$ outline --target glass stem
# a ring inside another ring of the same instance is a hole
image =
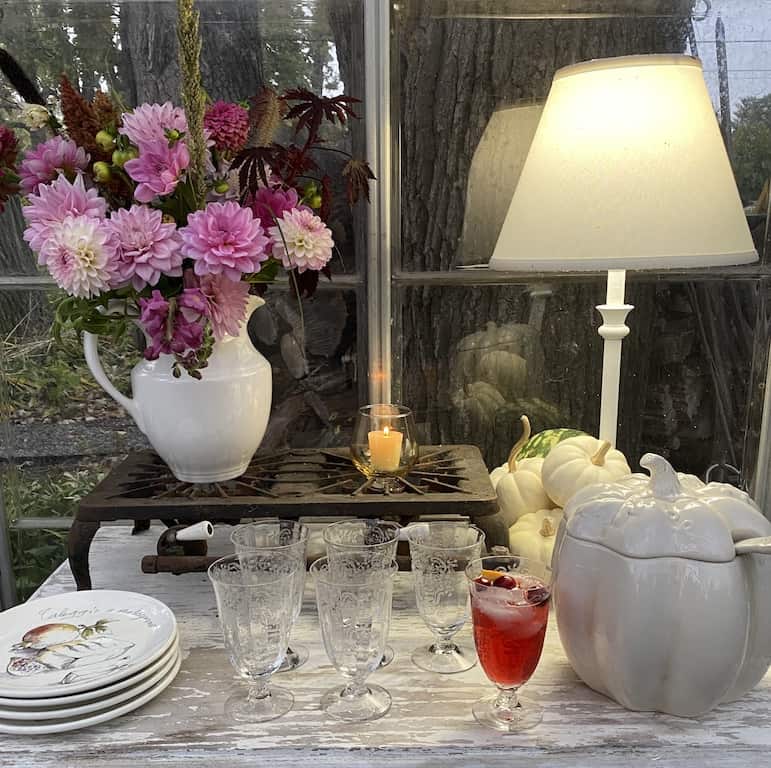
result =
[[[270,696],[269,679],[264,677],[252,680],[250,684],[247,699],[249,702],[253,703],[264,700]]]
[[[367,688],[364,682],[364,678],[355,678],[348,682],[341,692],[341,697],[349,699],[357,698],[363,695],[367,692]]]
[[[434,637],[435,641],[432,648],[432,652],[439,654],[445,654],[453,652],[456,648],[455,644],[452,639],[454,633],[434,631]]]
[[[503,713],[510,713],[517,709],[520,705],[517,695],[518,686],[511,688],[503,688],[498,685],[498,695],[493,704],[494,710]]]

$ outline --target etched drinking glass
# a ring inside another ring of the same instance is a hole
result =
[[[296,559],[299,565],[291,586],[294,595],[293,626],[301,612],[306,574],[306,556],[309,531],[307,526],[295,520],[267,519],[241,525],[233,530],[230,537],[235,549],[236,554],[258,554],[265,551],[280,551]],[[285,658],[278,672],[289,671],[298,668],[308,660],[308,648],[296,644],[292,647],[287,647]]]
[[[454,641],[453,636],[463,627],[469,616],[469,599],[465,570],[468,563],[481,557],[485,536],[480,529],[463,521],[417,523],[407,528],[418,612],[434,636],[434,642],[428,646],[422,646],[413,652],[412,660],[420,669],[446,674],[461,672],[471,668],[477,662],[472,646]]]
[[[367,678],[379,665],[382,658],[390,625],[393,578],[399,567],[393,561],[388,565],[372,560],[362,559],[358,554],[344,554],[333,561],[327,557],[321,558],[312,564],[310,571],[315,578],[319,618],[325,650],[331,662],[346,680],[346,685],[329,690],[321,699],[321,709],[333,718],[354,722],[373,720],[386,714],[391,706],[391,696],[383,687],[366,682]]]
[[[356,554],[360,561],[376,566],[388,567],[395,560],[401,528],[397,523],[372,519],[350,519],[328,525],[324,530],[323,534],[328,556],[332,562],[341,557]],[[387,645],[380,666],[385,667],[393,660],[394,652],[391,646]]]
[[[247,693],[238,692],[230,696],[225,703],[225,715],[239,722],[264,722],[281,716],[292,708],[294,698],[289,690],[269,685],[271,675],[279,669],[284,658],[294,609],[292,589],[287,587],[295,576],[298,565],[297,559],[280,552],[266,552],[252,555],[229,555],[214,562],[207,571],[214,588],[225,647],[232,665],[240,677],[249,683]]]
[[[473,561],[467,566],[466,573],[470,592],[475,645],[480,663],[486,675],[498,689],[497,695],[478,701],[472,708],[477,722],[504,732],[517,732],[537,725],[543,716],[540,706],[530,699],[518,697],[517,690],[530,679],[541,657],[548,620],[552,578],[551,569],[543,563],[509,555],[487,557]]]

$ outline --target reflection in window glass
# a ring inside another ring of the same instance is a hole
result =
[[[682,470],[703,474],[712,463],[734,466],[751,476],[756,449],[745,444],[745,431],[757,441],[761,412],[755,407],[766,368],[767,346],[765,237],[771,155],[771,77],[768,67],[771,9],[759,0],[659,3],[652,0],[583,0],[573,3],[506,0],[452,3],[417,0],[401,4],[395,25],[394,67],[398,74],[398,102],[394,112],[398,124],[400,231],[394,266],[396,290],[395,381],[398,397],[416,408],[430,441],[479,443],[490,466],[501,462],[519,434],[518,415],[527,412],[536,427],[571,426],[597,432],[602,348],[596,332],[600,319],[593,307],[604,300],[604,280],[538,274],[515,285],[489,285],[491,278],[458,269],[488,264],[555,71],[562,66],[593,58],[652,53],[682,53],[700,56],[761,262],[747,270],[727,268],[697,282],[648,274],[632,279],[627,298],[636,307],[628,321],[632,331],[624,346],[619,442],[633,464],[646,449],[665,454]],[[560,210],[553,210],[553,227],[560,227]]]

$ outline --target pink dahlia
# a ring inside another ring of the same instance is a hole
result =
[[[131,142],[141,149],[147,144],[159,141],[168,141],[166,132],[174,130],[181,134],[186,132],[188,127],[184,110],[171,104],[168,100],[163,104],[144,104],[122,115],[122,127],[118,129],[120,133],[128,137]]]
[[[175,190],[182,174],[189,164],[190,160],[188,150],[184,142],[174,142],[170,148],[168,140],[163,140],[150,142],[141,146],[139,157],[126,162],[124,168],[130,177],[138,183],[134,193],[135,200],[146,204],[158,196],[169,195]]]
[[[170,276],[182,276],[182,255],[179,249],[181,243],[174,223],[163,223],[162,212],[145,206],[134,205],[129,210],[121,209],[113,213],[106,225],[113,238],[116,251],[116,269],[115,286],[130,281],[135,289],[140,292],[146,285],[155,285],[163,274]]]
[[[53,227],[41,253],[50,273],[58,285],[74,296],[84,298],[91,298],[109,290],[113,277],[114,261],[114,248],[103,221],[84,215],[68,216],[60,223]]]
[[[204,119],[204,126],[208,131],[216,149],[220,151],[229,151],[235,153],[242,149],[247,140],[249,131],[249,116],[248,111],[239,105],[223,101],[217,101],[207,109]]]
[[[86,169],[90,158],[84,149],[71,140],[57,135],[29,150],[19,167],[20,185],[24,194],[36,193],[40,185],[53,181],[61,174],[70,179],[74,179],[78,172]]]
[[[259,218],[263,227],[267,228],[274,225],[276,219],[280,219],[286,211],[298,207],[299,200],[297,191],[293,188],[285,189],[270,187],[260,187],[251,201],[251,208],[257,218]]]
[[[194,260],[195,275],[222,274],[234,281],[239,281],[242,275],[260,271],[260,263],[268,259],[266,248],[268,241],[258,220],[254,219],[252,212],[232,201],[223,203],[216,202],[208,204],[205,209],[189,216],[187,226],[179,230],[183,241],[182,254],[186,257]]]
[[[308,269],[320,270],[330,261],[334,244],[331,231],[320,218],[307,209],[293,209],[284,213],[277,226],[270,227],[269,232],[273,241],[272,254],[274,258],[281,260],[286,269],[297,268],[300,273]]]
[[[79,174],[74,182],[70,182],[65,176],[61,176],[52,183],[40,186],[36,195],[29,196],[29,204],[23,208],[23,214],[29,226],[22,235],[33,250],[39,254],[38,264],[45,264],[44,246],[50,235],[51,229],[62,222],[68,216],[85,216],[96,219],[103,219],[106,209],[106,202],[98,194],[96,189],[85,189],[83,177]]]
[[[248,299],[249,285],[243,281],[233,281],[222,275],[204,275],[200,281],[200,289],[207,303],[207,315],[212,327],[213,334],[216,340],[221,340],[226,335],[235,336],[239,334],[241,324],[245,318]]]
[[[154,360],[161,354],[183,354],[189,350],[197,350],[203,342],[203,325],[199,316],[190,320],[183,310],[193,304],[205,309],[205,302],[197,289],[185,289],[182,295],[175,300],[175,306],[163,297],[160,291],[154,289],[149,299],[140,299],[140,321],[149,338],[149,343],[144,353],[145,359]],[[170,312],[174,314],[169,322]]]

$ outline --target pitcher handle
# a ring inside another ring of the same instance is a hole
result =
[[[93,376],[106,393],[112,397],[118,404],[122,406],[133,419],[140,430],[145,433],[143,421],[139,408],[135,400],[124,396],[112,383],[104,371],[98,352],[98,335],[83,331],[83,344],[85,360]]]

